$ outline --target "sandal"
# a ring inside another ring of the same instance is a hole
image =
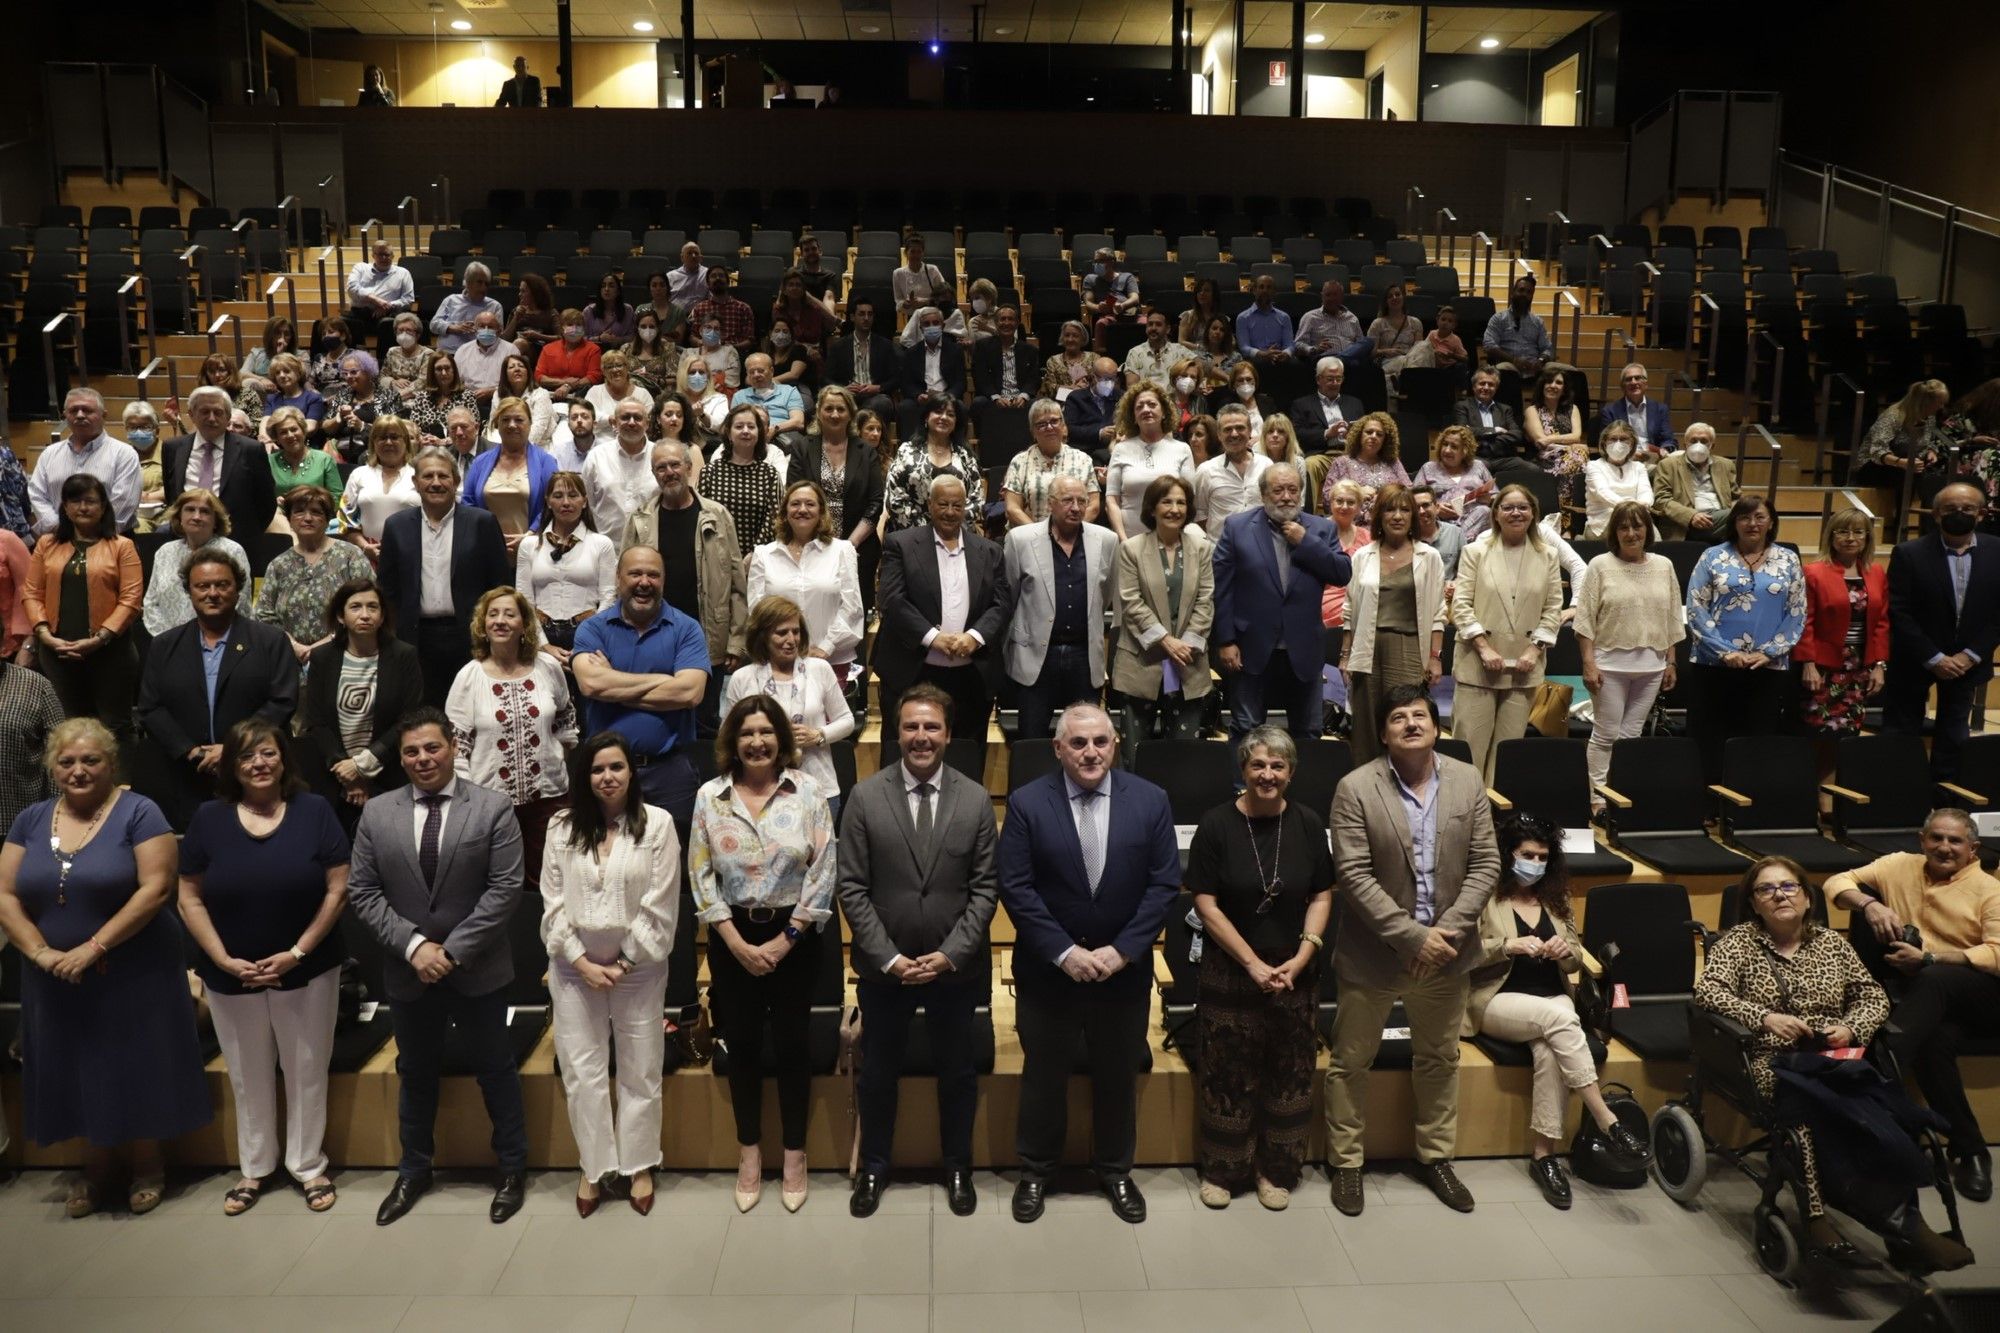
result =
[[[164,1187],[164,1175],[133,1179],[128,1195],[129,1210],[134,1216],[144,1215],[156,1209],[162,1203]],[[231,1195],[225,1197],[232,1197],[239,1191],[231,1191]]]
[[[336,1187],[329,1178],[322,1177],[302,1187],[308,1208],[315,1213],[322,1213],[329,1210],[337,1200]]]
[[[225,1193],[223,1209],[226,1216],[239,1216],[255,1206],[261,1196],[262,1190],[261,1184],[241,1183]]]
[[[65,1214],[73,1220],[88,1217],[98,1209],[98,1188],[87,1179],[80,1178],[74,1183],[65,1204]]]

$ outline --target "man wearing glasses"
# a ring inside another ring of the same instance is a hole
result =
[[[1962,1039],[2000,1037],[2000,883],[1980,868],[1978,837],[1969,815],[1958,808],[1932,810],[1920,835],[1921,852],[1889,854],[1855,870],[1831,875],[1823,886],[1828,901],[1864,915],[1870,932],[1856,937],[1864,959],[1883,981],[1894,1002],[1891,1044],[1905,1070],[1914,1073],[1930,1107],[1949,1121],[1948,1144],[1958,1190],[1972,1201],[1987,1201],[1992,1195],[1991,1161],[1983,1132],[1967,1098],[1956,1054]]]
[[[1482,778],[1475,767],[1436,753],[1437,708],[1423,686],[1404,685],[1386,691],[1375,718],[1386,753],[1343,778],[1335,793],[1330,816],[1338,885],[1333,964],[1340,986],[1327,1084],[1328,1165],[1333,1205],[1346,1216],[1360,1215],[1365,1199],[1361,1175],[1368,1077],[1392,1006],[1400,999],[1409,1021],[1416,1124],[1416,1177],[1456,1212],[1471,1212],[1475,1201],[1451,1169],[1456,1137],[1459,1037],[1468,996],[1468,973],[1480,960],[1477,923],[1500,874],[1498,846]]]

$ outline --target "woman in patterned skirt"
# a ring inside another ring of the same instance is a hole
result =
[[[1319,956],[1331,913],[1334,867],[1325,824],[1317,815],[1285,797],[1297,767],[1297,746],[1281,728],[1263,725],[1249,732],[1236,748],[1246,790],[1204,816],[1191,843],[1186,881],[1206,938],[1199,971],[1198,1156],[1201,1202],[1212,1209],[1226,1207],[1235,1191],[1253,1186],[1261,1204],[1272,1210],[1285,1208],[1300,1176],[1310,1127]]]
[[[1803,712],[1808,726],[1820,739],[1820,781],[1831,779],[1838,736],[1860,734],[1867,699],[1883,690],[1889,646],[1889,603],[1885,570],[1873,561],[1874,534],[1870,518],[1852,507],[1833,515],[1826,525],[1820,546],[1822,558],[1805,566],[1806,621],[1794,655],[1802,664],[1801,683],[1806,693]]]

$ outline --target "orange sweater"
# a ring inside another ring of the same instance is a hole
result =
[[[92,630],[108,629],[115,635],[124,634],[141,612],[143,597],[142,565],[133,541],[123,536],[92,543],[86,555],[86,573],[89,584],[90,623]],[[28,568],[24,596],[30,628],[47,623],[53,632],[60,620],[63,568],[73,554],[73,542],[58,542],[52,532],[39,539]]]
[[[1988,974],[2000,973],[2000,884],[1976,862],[1942,885],[1926,881],[1924,856],[1913,852],[1884,856],[1853,871],[1830,875],[1822,887],[1829,903],[1845,890],[1858,888],[1884,901],[1904,922],[1916,925],[1927,943],[1965,950],[1969,965]]]

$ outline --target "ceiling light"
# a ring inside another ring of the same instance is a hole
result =
[[[1308,33],[1305,38],[1306,43],[1310,45],[1322,44],[1325,40],[1324,34],[1320,33]]]
[[[632,26],[635,31],[645,33],[654,31],[654,24],[646,19],[633,22]]]
[[[1500,39],[1490,36],[1481,39],[1479,45],[1482,49],[1491,50],[1500,46]]]
[[[865,25],[860,28],[861,33],[872,35],[879,34],[881,30],[879,26],[873,25]]]
[[[1015,30],[1011,27],[1006,27],[997,27],[993,29],[994,34],[1002,36],[1007,35],[1011,35]]]
[[[940,43],[934,39],[929,44],[929,53],[935,56],[940,53]]]
[[[471,30],[472,26],[471,21],[464,19],[451,20],[450,26],[453,30],[463,32]]]

